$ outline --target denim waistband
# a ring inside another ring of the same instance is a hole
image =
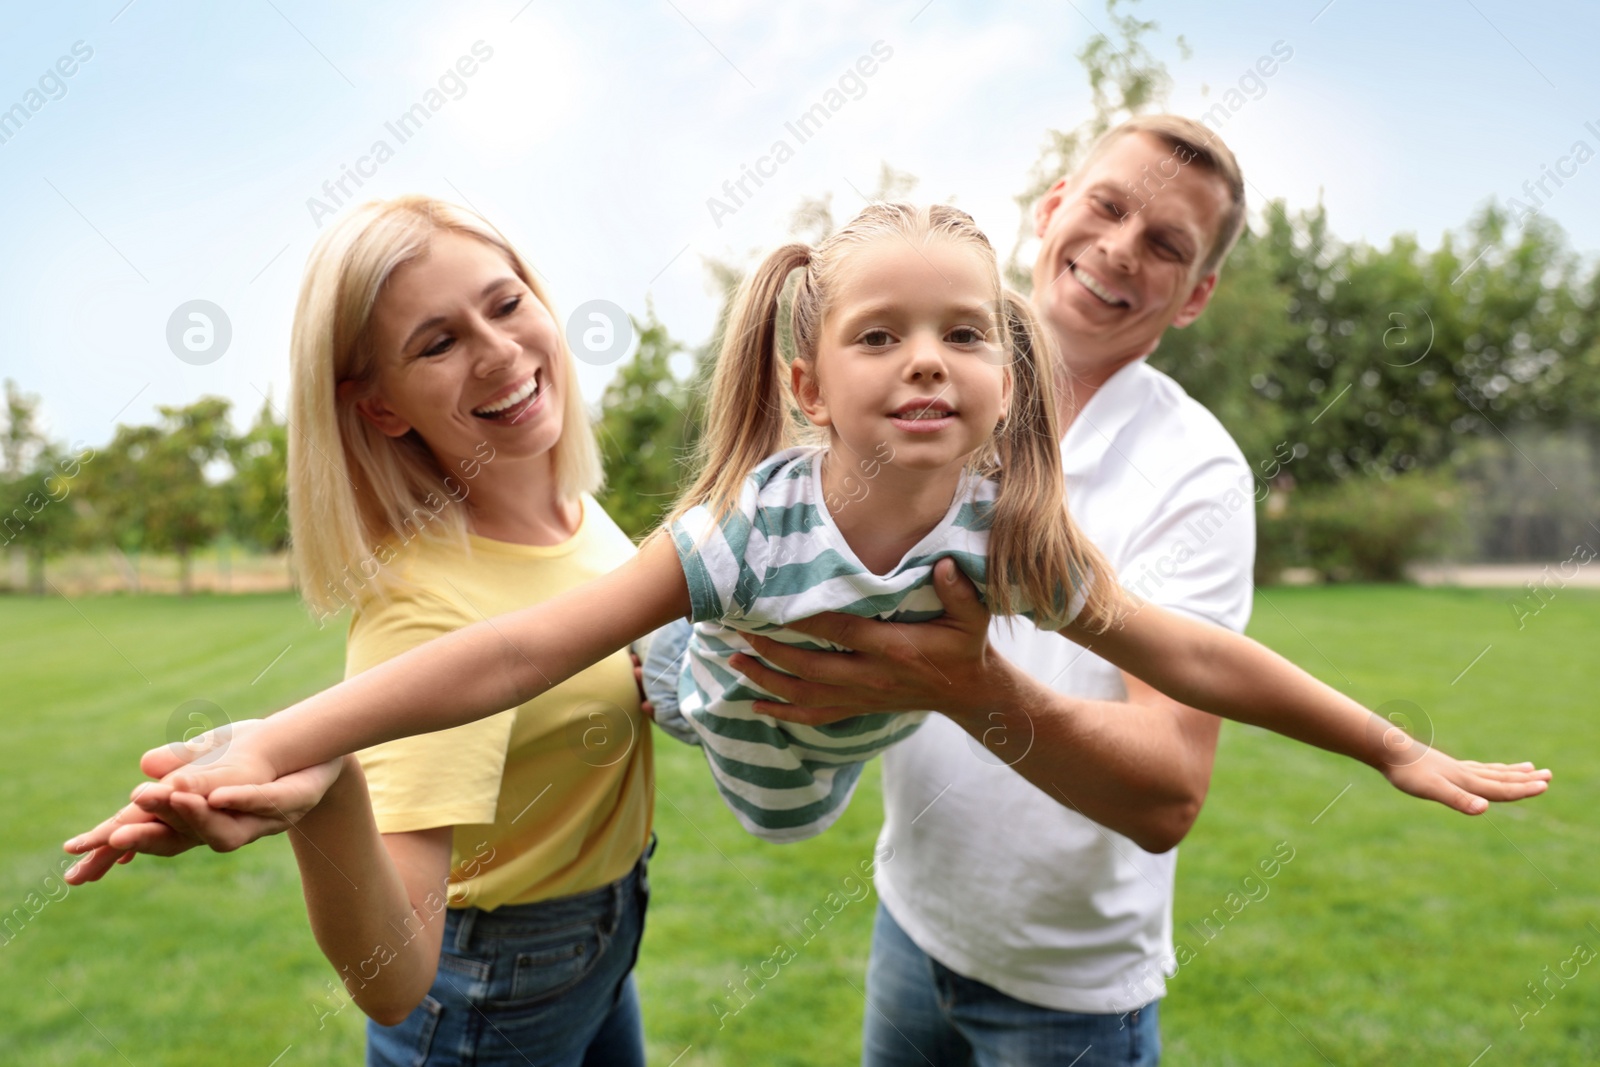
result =
[[[447,919],[453,921],[454,929],[446,928],[446,940],[457,954],[466,954],[473,940],[515,939],[580,924],[598,922],[607,933],[615,929],[625,909],[639,893],[639,884],[645,876],[645,867],[656,845],[653,834],[650,842],[628,874],[608,884],[576,894],[522,904],[503,905],[490,911],[474,907],[450,910]]]

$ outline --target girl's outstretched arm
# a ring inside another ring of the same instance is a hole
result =
[[[232,742],[225,753],[205,767],[177,770],[167,780],[175,789],[207,795],[219,786],[265,784],[284,774],[397,738],[443,730],[523,704],[641,636],[691,611],[687,586],[674,545],[666,535],[652,536],[630,560],[606,575],[538,604],[446,634],[271,716],[259,730]]]
[[[161,782],[147,782],[135,788],[129,804],[94,828],[64,843],[64,851],[84,856],[63,877],[74,886],[99,880],[114,865],[131,861],[137,853],[172,857],[203,843],[218,851],[231,851],[261,837],[283,832],[318,805],[340,773],[344,761],[332,761],[282,776],[267,786],[250,787],[250,803],[235,809],[208,805],[206,798],[176,791]],[[187,741],[159,746],[144,753],[140,769],[156,780],[227,745],[231,739],[261,727],[261,720],[245,720],[225,725]]]
[[[1457,760],[1410,737],[1399,729],[1250,638],[1144,603],[1118,626],[1098,634],[1074,622],[1059,632],[1181,703],[1231,719],[1262,727],[1366,763],[1403,791],[1473,815],[1485,811],[1489,802],[1521,799],[1545,791],[1551,772],[1525,765],[1484,764]]]

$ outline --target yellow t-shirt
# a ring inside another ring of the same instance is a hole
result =
[[[651,740],[626,650],[620,650],[527,703],[485,719],[435,733],[401,739],[358,752],[380,833],[454,826],[449,906],[491,908],[581,893],[619,879],[634,866],[650,835],[654,784]],[[393,585],[387,597],[366,597],[352,619],[347,646],[347,678],[445,633],[555,596],[619,566],[636,551],[631,541],[590,496],[584,495],[579,530],[558,546],[527,546],[469,535],[470,550],[416,536],[387,565],[408,581]]]

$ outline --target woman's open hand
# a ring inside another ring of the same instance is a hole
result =
[[[113,865],[130,862],[136,854],[174,856],[202,844],[226,853],[263,837],[286,831],[320,802],[344,768],[345,757],[286,775],[262,785],[220,785],[207,796],[175,789],[170,782],[145,783],[134,789],[131,803],[91,830],[65,843],[67,853],[84,854],[84,858],[64,875],[73,886],[99,880]],[[195,764],[209,768],[224,760],[227,747],[261,726],[261,720],[246,720],[206,733],[186,742],[160,746],[145,753],[140,768],[152,778],[166,778]]]

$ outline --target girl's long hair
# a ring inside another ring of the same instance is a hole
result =
[[[474,238],[499,251],[558,324],[560,320],[535,272],[500,232],[477,214],[444,201],[415,195],[364,204],[333,224],[316,242],[306,266],[292,329],[288,456],[288,490],[293,562],[304,602],[325,617],[401,579],[387,564],[395,540],[406,542],[416,535],[467,542],[460,473],[445,470],[416,431],[392,438],[368,424],[351,403],[338,399],[338,385],[346,380],[369,386],[377,376],[377,356],[371,338],[372,314],[383,286],[397,268],[426,255],[433,234],[451,232]],[[563,431],[551,451],[556,493],[565,502],[598,489],[603,479],[599,456],[562,330],[552,371],[563,400]]]
[[[770,254],[743,283],[734,301],[714,371],[697,458],[699,474],[663,522],[663,528],[694,507],[705,504],[718,520],[737,505],[744,480],[765,458],[782,449],[819,438],[819,432],[801,418],[790,389],[787,353],[815,364],[821,325],[830,303],[837,268],[854,247],[883,238],[912,241],[949,240],[978,248],[994,281],[1000,341],[1012,387],[1009,409],[990,440],[968,458],[970,471],[997,479],[1000,490],[990,511],[987,600],[994,615],[1011,615],[1028,605],[1041,626],[1055,628],[1069,620],[1068,608],[1075,591],[1085,595],[1083,621],[1101,631],[1120,619],[1128,602],[1108,562],[1077,528],[1066,506],[1056,397],[1067,381],[1052,335],[1038,320],[1024,297],[1002,288],[993,246],[968,214],[945,204],[921,208],[903,203],[875,203],[818,245],[787,244]]]

